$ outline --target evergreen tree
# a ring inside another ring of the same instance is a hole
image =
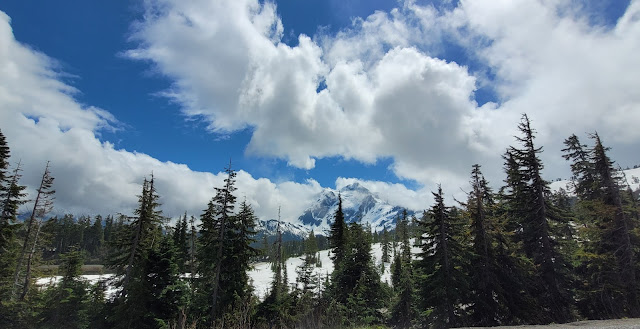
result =
[[[412,322],[415,318],[417,312],[415,306],[416,299],[415,296],[415,283],[409,264],[402,264],[402,257],[397,256],[393,265],[400,264],[395,274],[394,289],[397,292],[391,312],[391,324],[399,328],[407,328],[411,326]]]
[[[6,141],[6,138],[0,129],[0,186],[3,190],[7,188],[7,182],[9,181],[8,176],[9,163],[10,155],[10,149]]]
[[[593,137],[595,143],[593,151],[593,160],[596,173],[604,204],[612,207],[614,212],[612,224],[606,233],[610,238],[610,242],[614,245],[613,254],[616,258],[617,266],[620,271],[621,280],[626,291],[625,295],[627,307],[626,312],[630,317],[636,317],[640,315],[640,306],[638,302],[636,271],[635,266],[636,258],[632,241],[632,235],[633,225],[625,212],[619,184],[616,179],[613,167],[613,163],[606,154],[607,149],[602,144],[598,134],[594,132]]]
[[[153,174],[150,180],[144,179],[141,194],[138,199],[139,204],[132,218],[120,217],[119,222],[114,228],[114,241],[108,265],[116,269],[116,279],[114,284],[119,290],[115,298],[109,304],[108,310],[110,314],[108,321],[113,328],[157,328],[158,324],[148,319],[155,319],[153,305],[153,300],[162,297],[157,295],[158,291],[149,288],[149,281],[159,277],[157,272],[151,272],[148,260],[158,253],[162,239],[162,224],[164,220],[161,214],[158,201],[159,197],[155,189]],[[131,220],[128,224],[123,222],[125,218]],[[174,302],[168,299],[167,302]]]
[[[286,327],[288,321],[291,316],[292,306],[292,301],[287,289],[288,279],[286,273],[286,263],[282,246],[282,235],[280,223],[280,208],[278,214],[278,218],[276,230],[276,236],[274,252],[271,258],[272,262],[272,269],[274,273],[270,291],[266,298],[258,307],[258,318],[268,323],[270,327]],[[305,280],[305,277],[299,277],[300,280]]]
[[[181,314],[187,304],[187,286],[180,278],[180,273],[177,261],[177,251],[171,238],[166,236],[161,238],[158,248],[152,249],[144,263],[144,269],[145,277],[142,283],[142,296],[146,298],[144,305],[146,310],[137,320],[139,323],[132,327],[139,328],[164,328],[175,327]]]
[[[221,188],[216,188],[216,194],[201,217],[201,225],[199,247],[197,251],[198,267],[197,271],[201,279],[199,285],[197,302],[208,308],[207,313],[203,315],[212,326],[217,321],[233,317],[233,313],[246,306],[251,296],[251,288],[248,283],[247,271],[249,266],[249,259],[258,253],[250,245],[253,241],[255,217],[250,207],[245,203],[241,206],[240,213],[234,216],[232,211],[235,207],[235,174],[230,165],[225,170],[227,176],[224,181],[225,185]]]
[[[355,325],[369,325],[382,322],[382,316],[378,310],[386,306],[388,298],[380,281],[380,277],[373,263],[371,255],[371,236],[370,231],[364,229],[362,225],[356,222],[352,222],[349,227],[349,238],[347,251],[342,269],[342,273],[336,278],[337,282],[336,287],[340,291],[338,301],[342,300],[346,300],[345,305],[347,306],[350,322]]]
[[[458,219],[450,215],[451,209],[444,205],[442,190],[439,185],[437,194],[433,192],[435,203],[428,213],[429,217],[421,220],[419,224],[423,233],[423,237],[419,243],[421,248],[420,259],[416,261],[415,266],[419,276],[421,290],[420,295],[420,306],[426,316],[426,323],[439,328],[446,328],[458,325],[463,312],[461,308],[468,293],[468,284],[464,270],[467,266],[465,262],[465,247],[460,241],[463,228]]]
[[[474,164],[471,174],[471,184],[472,190],[467,195],[467,202],[462,204],[465,215],[469,218],[472,254],[470,261],[470,278],[472,293],[471,319],[474,325],[483,326],[492,326],[513,322],[518,316],[518,307],[523,304],[518,295],[523,290],[515,282],[520,275],[520,270],[516,266],[517,262],[512,259],[510,251],[505,246],[504,230],[495,217],[496,204],[494,195],[480,169],[480,165]],[[512,287],[510,291],[504,290],[507,286]]]
[[[83,256],[81,251],[75,249],[62,256],[62,263],[61,268],[63,276],[59,284],[49,288],[44,292],[43,303],[44,308],[40,316],[39,328],[87,328],[89,323],[88,310],[89,295],[88,292],[89,284],[80,277],[82,273],[81,269],[83,262]]]
[[[564,158],[571,161],[573,181],[578,199],[576,207],[581,226],[580,231],[582,239],[580,257],[582,261],[578,269],[582,282],[578,306],[583,314],[590,318],[613,318],[638,315],[637,281],[636,277],[634,244],[633,224],[626,211],[618,177],[611,161],[606,153],[608,149],[602,145],[600,137],[593,133],[592,138],[595,142],[594,147],[589,149],[580,143],[574,134],[565,141]]]
[[[19,248],[19,244],[17,238],[16,233],[21,225],[17,222],[18,207],[27,202],[25,190],[26,186],[22,186],[18,184],[20,177],[20,163],[18,163],[11,176],[8,177],[8,185],[6,189],[0,187],[0,198],[2,207],[0,217],[0,299],[4,300],[9,299],[14,281],[11,280],[11,275],[16,265],[16,260]],[[0,142],[0,150],[3,148]]]
[[[403,209],[402,216],[397,222],[396,231],[402,244],[401,254],[402,256],[403,263],[410,267],[411,261],[411,254],[410,235],[408,215],[406,209]]]
[[[102,216],[97,215],[92,225],[90,226],[86,235],[86,250],[93,256],[97,256],[101,253],[104,242],[104,234]]]
[[[186,211],[184,216],[177,221],[175,226],[174,231],[172,236],[174,245],[177,251],[177,261],[179,268],[180,272],[184,273],[187,269],[187,265],[189,260],[189,245],[187,215]]]
[[[19,295],[19,299],[22,300],[26,297],[31,281],[32,268],[36,255],[35,253],[37,249],[42,221],[43,217],[53,209],[53,194],[56,192],[52,189],[53,179],[49,170],[49,162],[47,162],[36,197],[31,215],[27,223],[27,229],[14,273],[13,296],[14,300]],[[21,278],[21,274],[23,270],[23,265],[25,265],[25,273],[21,292],[19,292]]]
[[[381,248],[382,254],[381,259],[383,263],[386,263],[390,262],[390,251],[391,249],[389,232],[387,230],[385,226],[382,233],[381,242]]]
[[[150,180],[144,179],[142,189],[142,193],[138,197],[138,207],[134,212],[134,216],[126,219],[132,220],[127,224],[122,224],[122,226],[118,231],[113,244],[109,262],[109,266],[116,269],[118,277],[122,279],[116,284],[120,289],[120,296],[126,296],[129,288],[129,283],[135,275],[139,277],[143,275],[142,267],[149,252],[153,249],[155,241],[159,241],[162,233],[161,229],[164,219],[158,209],[159,205],[158,201],[159,197],[155,189],[153,174]]]
[[[542,308],[540,321],[563,323],[569,321],[574,318],[568,279],[569,265],[556,247],[558,235],[554,231],[554,226],[567,226],[567,218],[556,208],[552,205],[548,199],[550,192],[547,182],[541,176],[543,165],[538,155],[543,149],[534,147],[534,131],[530,126],[530,122],[525,113],[518,127],[523,136],[515,138],[522,144],[522,148],[509,147],[504,157],[507,176],[505,194],[508,199],[510,212],[510,217],[513,222],[511,226],[518,233],[516,237],[522,244],[525,256],[532,260],[537,268],[536,276],[540,278],[533,293],[538,299],[539,304]]]
[[[338,207],[334,216],[334,222],[332,223],[330,228],[329,245],[332,250],[333,254],[332,259],[336,265],[341,264],[345,256],[346,248],[348,237],[348,229],[345,222],[344,214],[342,208],[342,202],[341,195],[339,195]]]

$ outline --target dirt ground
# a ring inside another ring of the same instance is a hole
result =
[[[631,319],[602,320],[581,321],[563,324],[541,325],[506,326],[498,327],[493,327],[501,329],[515,328],[520,329],[537,328],[541,329],[543,328],[547,329],[554,328],[577,328],[584,329],[591,328],[626,329],[635,328],[640,329],[640,318],[635,318]],[[483,328],[489,328],[487,327],[474,327],[474,329]]]

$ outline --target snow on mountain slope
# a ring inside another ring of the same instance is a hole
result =
[[[283,237],[283,241],[294,240],[301,240],[307,237],[309,233],[309,228],[302,225],[281,221],[280,224],[280,229],[282,233]],[[274,219],[268,220],[258,220],[256,223],[255,230],[257,233],[256,240],[260,241],[264,235],[271,236],[275,236],[277,232],[278,221]]]
[[[640,190],[640,168],[634,168],[632,169],[627,169],[622,171],[622,181],[623,187],[628,184],[634,192]],[[570,180],[558,180],[550,183],[550,188],[553,192],[557,191],[561,188],[570,193],[573,191],[572,185]]]
[[[328,232],[338,205],[338,196],[342,197],[342,205],[345,218],[347,222],[359,221],[370,224],[373,230],[377,231],[381,231],[384,227],[391,228],[395,226],[396,218],[402,214],[403,208],[396,206],[390,204],[358,183],[354,183],[339,190],[335,190],[327,188],[320,193],[316,198],[315,202],[298,218],[298,222],[302,225],[317,232],[324,233]],[[415,213],[411,211],[408,211],[409,217]]]

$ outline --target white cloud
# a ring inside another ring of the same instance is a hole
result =
[[[25,46],[16,41],[11,30],[9,17],[0,11],[0,127],[11,149],[12,163],[21,160],[24,170],[22,183],[29,185],[32,198],[47,161],[51,161],[51,173],[55,177],[54,186],[56,192],[55,211],[59,213],[88,214],[112,214],[120,212],[130,215],[135,207],[143,178],[153,172],[165,215],[174,217],[186,212],[199,216],[215,192],[213,188],[223,185],[224,173],[213,174],[193,171],[183,164],[160,161],[145,154],[115,149],[112,144],[98,140],[95,133],[116,121],[111,114],[103,110],[81,105],[73,97],[74,88],[60,81],[59,74],[54,71],[55,64],[52,59]],[[237,198],[244,198],[252,204],[258,216],[265,219],[277,217],[278,207],[282,205],[282,219],[293,220],[307,207],[312,195],[319,192],[321,188],[317,182],[312,180],[302,184],[290,182],[275,184],[264,178],[257,179],[241,169],[237,176]],[[28,205],[23,207],[22,211],[28,210]]]
[[[372,164],[380,157],[393,157],[392,169],[399,177],[412,179],[433,188],[434,183],[442,182],[446,189],[456,189],[465,182],[471,163],[482,162],[493,181],[500,182],[501,155],[517,133],[516,126],[522,113],[528,113],[538,133],[538,143],[548,150],[543,156],[550,176],[567,175],[568,167],[559,155],[562,142],[569,134],[598,130],[613,148],[628,149],[629,145],[638,145],[640,116],[640,77],[638,73],[640,44],[639,1],[632,1],[624,16],[612,27],[594,25],[594,14],[570,0],[538,1],[461,1],[455,6],[423,6],[409,0],[389,12],[377,12],[368,17],[354,19],[352,26],[333,35],[322,34],[311,39],[301,34],[298,46],[290,47],[280,42],[282,24],[271,3],[259,4],[257,0],[217,1],[215,9],[203,1],[152,0],[161,10],[138,25],[135,36],[142,44],[130,54],[153,61],[160,71],[176,79],[176,89],[186,113],[204,115],[215,131],[247,126],[255,128],[247,152],[287,159],[292,166],[312,169],[316,158],[339,156]],[[435,57],[446,55],[443,40],[458,47],[479,66],[472,72],[465,66]],[[479,108],[475,100],[476,89],[479,83],[496,91],[500,103],[488,103]],[[200,74],[218,68],[227,68],[223,75]],[[624,162],[637,161],[627,154],[613,153]],[[327,88],[316,91],[323,81]],[[190,58],[189,65],[184,65],[184,58]],[[179,39],[182,47],[174,46]]]
[[[436,10],[408,4],[402,9],[394,9],[389,13],[377,12],[365,19],[355,19],[352,27],[333,36],[320,36],[321,44],[301,34],[297,47],[291,47],[279,41],[278,35],[263,26],[282,26],[272,4],[259,5],[256,0],[218,1],[214,7],[200,0],[186,1],[161,0],[152,3],[153,16],[138,24],[135,33],[135,39],[140,40],[140,47],[129,52],[132,58],[152,60],[161,72],[175,79],[177,88],[172,90],[187,114],[203,115],[210,121],[212,130],[232,130],[248,125],[254,128],[253,135],[247,149],[249,153],[286,159],[293,166],[309,169],[315,167],[315,158],[338,156],[373,164],[379,157],[393,157],[398,163],[394,168],[400,177],[418,179],[423,183],[434,183],[434,178],[424,174],[433,170],[454,176],[450,162],[462,156],[466,159],[472,158],[476,143],[466,130],[464,118],[477,112],[473,98],[475,79],[464,66],[431,57],[417,47],[435,43],[424,35],[438,32],[435,26],[415,24],[436,16]],[[416,172],[406,171],[402,168],[420,168],[428,162],[431,170]],[[466,168],[465,161],[459,161],[458,169]],[[317,91],[323,82],[326,88]]]
[[[175,83],[163,93],[180,103],[186,115],[205,119],[213,131],[230,132],[252,126],[253,135],[246,152],[280,158],[299,168],[314,168],[316,158],[337,156],[369,163],[390,156],[394,161],[391,168],[398,176],[425,184],[418,192],[380,182],[365,182],[369,187],[396,200],[428,197],[435,183],[442,183],[446,194],[456,195],[467,183],[471,164],[479,162],[495,186],[502,180],[500,155],[513,140],[521,113],[528,113],[538,133],[538,145],[544,145],[545,173],[552,178],[566,175],[569,167],[560,157],[561,141],[570,134],[597,130],[613,151],[613,158],[624,164],[635,164],[640,136],[640,73],[640,1],[633,0],[623,17],[612,27],[596,26],[585,11],[570,0],[536,1],[463,0],[454,8],[435,8],[407,0],[398,9],[355,20],[352,26],[334,35],[300,36],[294,48],[281,42],[283,27],[274,4],[252,0],[150,0],[144,20],[135,24],[133,38],[140,46],[125,53],[131,58],[147,61]],[[61,82],[53,60],[14,41],[7,15],[0,15],[0,99],[2,128],[14,149],[14,157],[21,157],[32,177],[43,168],[45,159],[51,159],[60,184],[68,184],[58,198],[62,206],[82,205],[88,209],[110,210],[133,206],[141,178],[154,169],[167,212],[181,213],[184,208],[198,214],[222,176],[195,172],[182,164],[164,163],[140,153],[119,150],[94,138],[98,130],[118,123],[107,111],[78,104],[73,98],[74,88]],[[261,216],[273,217],[281,203],[286,217],[294,216],[320,187],[316,181],[275,183],[240,172],[237,183]],[[471,69],[447,59],[443,40],[459,48],[479,66]],[[479,84],[496,90],[499,100],[479,107],[474,98]],[[402,201],[411,209],[423,208],[412,201]]]

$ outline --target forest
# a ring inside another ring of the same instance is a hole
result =
[[[226,178],[198,217],[185,214],[173,223],[163,216],[153,174],[144,179],[133,216],[118,214],[102,217],[54,216],[54,175],[47,164],[35,195],[28,195],[21,182],[21,164],[10,165],[10,143],[0,131],[0,328],[436,328],[563,323],[584,319],[610,319],[640,316],[638,255],[640,251],[638,191],[632,191],[597,133],[590,134],[588,144],[571,134],[564,142],[563,156],[573,172],[569,191],[552,191],[543,176],[542,148],[534,143],[536,134],[527,116],[523,114],[514,143],[503,154],[504,179],[497,190],[485,179],[480,164],[471,164],[467,197],[452,204],[445,203],[445,193],[439,185],[433,193],[434,201],[420,216],[398,218],[395,227],[378,233],[344,215],[340,202],[327,238],[309,233],[309,238],[299,242],[282,242],[281,233],[270,239],[256,237],[256,217],[250,203],[237,201],[236,174],[230,163],[225,169]],[[247,272],[256,260],[271,262],[274,275],[268,295],[260,300],[252,289]],[[310,272],[318,264],[317,250],[330,248],[334,270],[322,285]],[[90,284],[81,277],[84,263],[105,265],[103,270],[115,274],[110,281]],[[380,268],[372,261],[371,243],[381,243],[383,261],[391,264],[391,283],[382,282]],[[294,287],[287,284],[285,258],[296,255],[304,257]],[[34,283],[39,276],[62,275],[58,284],[42,287]],[[31,203],[29,214],[18,213],[19,207]]]

